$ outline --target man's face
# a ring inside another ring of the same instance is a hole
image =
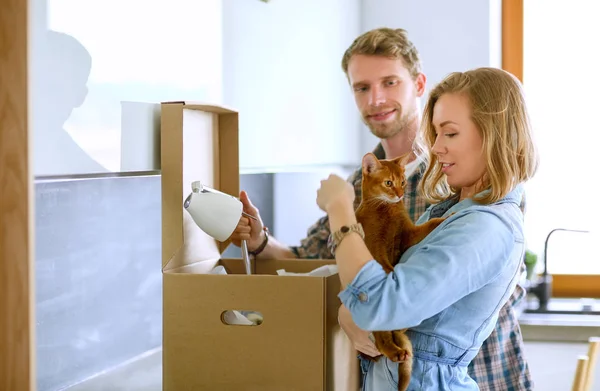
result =
[[[381,139],[389,138],[397,134],[418,116],[418,107],[417,98],[423,95],[425,87],[425,76],[421,73],[414,80],[402,61],[381,56],[353,55],[348,64],[348,77],[354,93],[355,101],[365,123],[374,135]]]

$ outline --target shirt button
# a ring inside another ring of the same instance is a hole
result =
[[[367,294],[363,292],[361,292],[358,296],[359,301],[364,302],[368,301],[367,300]]]

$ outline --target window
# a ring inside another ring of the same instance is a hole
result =
[[[600,30],[595,21],[600,13],[600,4],[585,0],[561,1],[557,0],[539,1],[526,0],[509,2],[505,1],[504,16],[513,19],[504,21],[504,28],[512,31],[504,34],[503,55],[507,57],[504,67],[522,78],[541,161],[538,175],[526,186],[527,208],[525,227],[528,247],[539,255],[538,268],[541,272],[546,237],[553,229],[586,230],[590,233],[555,231],[548,242],[548,272],[554,276],[554,296],[589,296],[600,297],[600,252],[596,246],[600,241],[600,209],[594,206],[596,182],[593,169],[596,165],[600,138],[600,125],[595,115],[600,87],[600,80],[596,76],[600,61],[595,49]],[[521,7],[521,34],[519,34],[519,10],[510,7]],[[519,60],[523,74],[519,75]]]
[[[219,104],[221,100],[222,80],[221,1],[170,0],[166,1],[122,0],[48,0],[43,6],[37,1],[33,9],[32,61],[33,137],[35,175],[63,175],[100,172],[129,171],[122,163],[122,156],[144,148],[143,141],[129,148],[125,140],[137,140],[137,133],[152,132],[151,111],[157,109],[156,103],[169,100],[194,100]]]

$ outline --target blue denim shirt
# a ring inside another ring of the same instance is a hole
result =
[[[443,214],[447,219],[424,239],[404,253],[392,273],[387,274],[374,259],[365,264],[353,280],[339,295],[342,302],[349,310],[355,323],[364,330],[375,331],[406,329],[413,346],[413,370],[408,390],[479,390],[477,384],[468,376],[467,366],[476,355],[484,341],[493,331],[499,311],[515,287],[524,250],[523,215],[519,208],[523,191],[520,184],[504,198],[492,205],[480,205],[469,198],[456,203]],[[383,356],[377,362],[363,361],[362,366],[365,373],[364,390],[397,390],[398,372],[397,365]],[[432,210],[444,205],[439,204],[429,208],[416,223],[421,224],[430,218]]]

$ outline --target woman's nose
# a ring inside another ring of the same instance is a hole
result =
[[[443,155],[446,151],[446,149],[444,145],[443,146],[443,141],[442,137],[436,135],[436,139],[432,147],[432,152],[437,155]]]

